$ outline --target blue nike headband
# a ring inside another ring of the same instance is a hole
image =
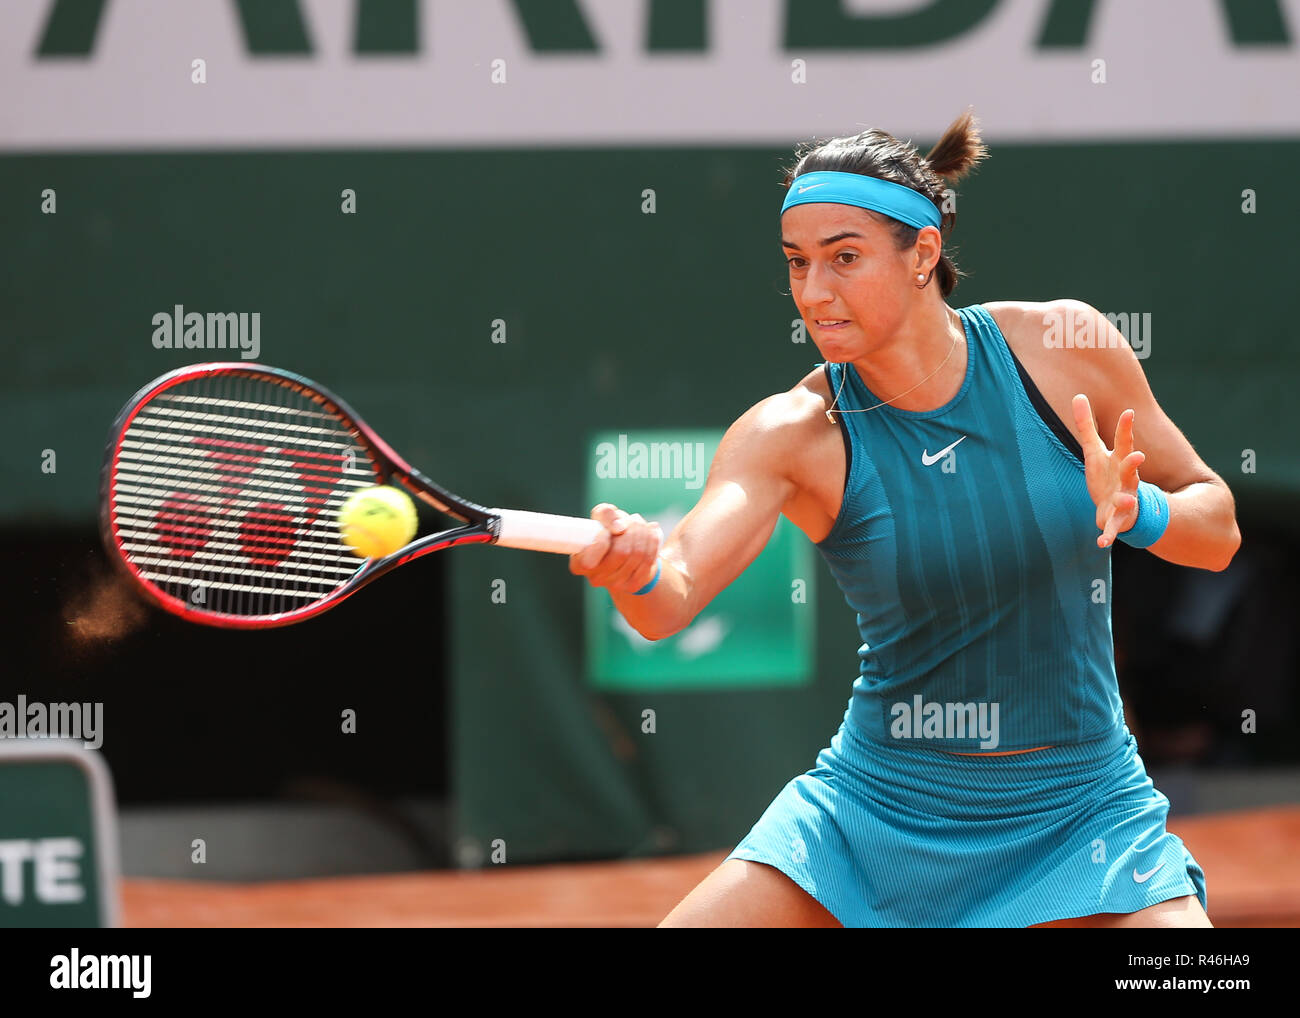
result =
[[[851,205],[879,212],[918,229],[926,226],[941,227],[942,213],[929,199],[919,192],[899,184],[856,173],[832,171],[817,171],[797,176],[786,193],[781,212],[795,205],[811,203],[831,203]]]

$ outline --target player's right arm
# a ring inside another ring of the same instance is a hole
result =
[[[761,553],[772,533],[784,508],[799,492],[794,475],[802,447],[806,453],[810,412],[821,413],[821,400],[809,401],[807,392],[794,391],[769,397],[750,409],[728,429],[716,451],[701,498],[662,544],[662,574],[652,592],[634,595],[655,576],[655,552],[661,540],[657,525],[603,502],[591,514],[607,528],[599,540],[570,559],[571,572],[609,590],[614,604],[632,627],[648,639],[663,639],[682,630]]]

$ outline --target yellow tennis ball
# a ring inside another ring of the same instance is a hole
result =
[[[389,486],[375,486],[355,491],[339,509],[338,522],[341,538],[358,556],[365,558],[379,558],[396,552],[411,540],[417,529],[417,517],[414,504],[404,491]]]

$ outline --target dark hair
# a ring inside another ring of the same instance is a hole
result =
[[[947,188],[961,179],[989,154],[980,137],[978,120],[969,108],[951,124],[927,156],[921,158],[915,146],[901,141],[883,130],[869,129],[858,135],[802,144],[796,151],[796,163],[785,170],[783,185],[787,190],[795,177],[815,171],[852,172],[893,182],[920,192],[933,202],[942,214],[941,234],[946,241],[955,223],[956,213],[942,211]],[[863,210],[891,229],[900,251],[915,244],[919,230],[875,211]],[[945,251],[936,267],[939,285],[946,300],[962,274]]]

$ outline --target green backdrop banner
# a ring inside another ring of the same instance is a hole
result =
[[[626,622],[605,591],[590,587],[585,601],[587,679],[598,688],[627,691],[640,690],[755,688],[776,685],[802,685],[812,678],[811,639],[815,582],[812,546],[788,520],[781,519],[761,555],[679,635],[656,641],[646,640]],[[700,497],[705,476],[723,434],[717,431],[678,431],[663,429],[596,435],[590,446],[588,504],[631,506],[646,519],[659,522],[666,537]]]

